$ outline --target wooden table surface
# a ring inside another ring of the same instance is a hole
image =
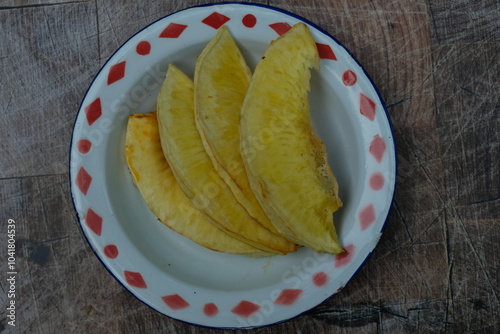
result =
[[[385,232],[370,259],[340,294],[299,317],[274,326],[236,332],[253,333],[500,333],[500,137],[500,2],[493,0],[410,0],[394,1],[274,0],[255,1],[291,11],[312,21],[341,41],[363,65],[379,89],[392,119],[397,147],[398,169],[397,189]],[[219,333],[232,332],[197,327],[161,315],[136,299],[111,276],[93,253],[82,234],[73,207],[68,179],[68,153],[73,124],[80,103],[95,74],[115,50],[133,34],[155,20],[177,10],[211,1],[57,0],[1,0],[0,5],[0,155],[1,305],[0,331],[7,333]],[[8,219],[16,222],[16,327],[9,325],[6,310],[8,303]]]

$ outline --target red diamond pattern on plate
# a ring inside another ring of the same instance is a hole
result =
[[[107,81],[107,85],[110,85],[124,78],[125,74],[126,61],[122,61],[122,62],[116,64],[112,66],[111,67],[109,71]]]
[[[140,288],[147,288],[147,285],[143,278],[141,274],[137,272],[125,271],[124,272],[124,276],[128,284],[135,287]]]
[[[171,309],[176,310],[182,309],[187,307],[191,305],[190,304],[178,294],[173,294],[171,295],[163,296],[162,299]]]
[[[378,134],[376,135],[375,135],[371,143],[370,142],[369,150],[370,154],[376,159],[376,161],[380,163],[382,161],[386,148],[385,142]]]
[[[295,303],[302,293],[304,291],[300,289],[284,289],[277,298],[274,302],[275,304],[284,305],[291,305]]]
[[[281,36],[289,30],[291,29],[291,25],[289,23],[285,22],[277,22],[279,23],[274,23],[269,25],[269,27],[273,29],[277,34]]]
[[[231,311],[232,312],[243,317],[249,317],[260,309],[260,306],[251,302],[244,300],[234,307]]]
[[[102,232],[102,224],[103,220],[101,216],[100,216],[95,212],[92,209],[88,208],[85,220],[86,225],[97,235],[100,236]]]
[[[330,46],[326,44],[316,43],[317,49],[318,49],[319,57],[322,59],[328,59],[336,61],[337,59],[335,54]]]
[[[84,108],[84,109],[86,116],[87,121],[90,127],[102,114],[102,110],[100,98],[98,98],[95,100]]]
[[[374,121],[375,117],[376,110],[376,106],[375,102],[362,93],[360,95],[360,113],[370,120],[370,121]]]
[[[178,38],[188,26],[183,24],[171,23],[162,31],[162,33],[158,36],[161,38]]]
[[[359,218],[362,231],[363,230],[365,230],[373,224],[376,220],[375,211],[373,204],[369,204],[359,212]]]
[[[215,29],[219,28],[223,25],[230,20],[230,18],[224,15],[217,12],[214,12],[202,20],[203,23]]]
[[[335,267],[337,268],[345,266],[352,260],[355,248],[355,246],[351,244],[345,247],[344,248],[345,252],[340,254],[335,255]]]
[[[92,181],[92,178],[88,173],[83,167],[81,167],[78,172],[76,179],[76,184],[77,186],[84,195],[86,195]]]

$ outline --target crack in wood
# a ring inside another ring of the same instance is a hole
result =
[[[389,109],[395,106],[405,102],[411,100],[412,97],[407,98],[403,99],[402,99],[393,103],[386,105],[387,109]]]
[[[20,180],[33,178],[46,177],[60,176],[64,175],[68,175],[68,172],[64,172],[62,173],[50,173],[46,174],[30,175],[13,176],[9,177],[0,177],[0,182],[3,181],[16,180]]]
[[[399,205],[396,199],[394,201],[394,206],[396,210],[396,212],[401,221],[402,222],[409,239],[412,245],[414,242],[413,238],[410,232],[405,218],[403,213],[400,209]]]
[[[342,327],[360,327],[372,323],[380,323],[380,318],[381,308],[377,305],[365,303],[349,305],[335,306],[326,309],[322,308],[311,311],[309,315],[324,322]]]
[[[467,243],[470,248],[475,259],[477,264],[476,268],[481,271],[486,279],[486,281],[489,285],[492,296],[495,298],[497,305],[500,301],[497,295],[495,287],[494,287],[488,270],[483,262],[469,233],[466,228],[466,225],[463,220],[461,216],[457,212],[455,207],[452,207],[453,213],[456,218],[455,220],[459,226],[461,231],[461,235],[465,238],[462,239]]]
[[[447,304],[445,300],[422,300],[424,301],[404,302],[385,302],[378,305],[371,303],[363,303],[325,307],[319,307],[307,313],[311,317],[339,327],[362,327],[372,323],[379,325],[392,319],[397,320],[403,323],[403,327],[410,329],[419,329],[425,323],[426,328],[441,329],[452,324],[448,318]]]
[[[72,4],[86,3],[89,2],[97,2],[94,0],[82,0],[78,1],[69,1],[61,3],[51,3],[33,4],[14,6],[0,6],[0,11],[5,10],[12,10],[30,8],[50,7],[57,6]]]
[[[466,204],[468,205],[475,205],[480,204],[493,203],[499,201],[500,201],[500,197],[496,197],[496,198],[482,200],[480,201],[470,202]]]
[[[480,97],[481,96],[477,93],[471,90],[464,86],[460,86],[460,88],[468,93],[469,93],[476,96]]]

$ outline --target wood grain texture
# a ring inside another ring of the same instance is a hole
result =
[[[66,0],[2,0],[0,3],[0,8],[4,9],[6,8],[10,10],[11,9],[16,9],[24,7],[30,7],[47,6],[60,4],[74,2],[76,1]]]
[[[277,325],[251,330],[219,330],[197,327],[163,316],[136,299],[113,278],[95,256],[80,230],[73,208],[68,182],[68,152],[73,122],[81,100],[94,75],[119,46],[143,27],[172,12],[195,5],[216,2],[199,0],[179,1],[98,0],[92,1],[5,0],[0,2],[0,153],[0,229],[3,237],[9,217],[17,222],[18,326],[11,328],[2,312],[0,332],[13,333],[312,333],[493,333],[500,332],[500,154],[500,100],[500,4],[492,0],[471,1],[459,0],[378,1],[288,0],[260,1],[303,16],[333,35],[348,48],[362,64],[380,91],[392,120],[397,147],[398,168],[397,191],[385,232],[369,260],[340,293],[301,316]],[[5,239],[0,242],[0,271],[7,273]],[[4,311],[6,303],[6,281],[1,279],[0,303]]]
[[[0,177],[13,177],[60,173],[67,172],[67,154],[75,114],[85,91],[99,67],[95,61],[97,57],[95,45],[97,32],[95,4],[88,2],[43,7],[22,7],[6,10],[0,10],[0,22],[2,34],[0,42],[0,97],[2,103],[0,117],[0,132],[5,140],[1,140],[0,147],[3,155],[0,164]]]
[[[103,0],[97,2],[98,6],[99,25],[99,46],[101,61],[103,63],[111,56],[113,52],[129,38],[141,29],[159,19],[171,13],[187,8],[199,5],[214,3],[218,3],[221,1],[211,0],[164,1],[151,1],[148,6],[144,6],[143,2],[137,1],[121,0],[117,1],[111,0]],[[251,1],[255,3],[266,3],[263,1]]]
[[[334,1],[315,1],[307,5],[301,0],[272,1],[271,4],[296,13],[314,22],[338,39],[361,63],[380,91],[387,105],[396,128],[426,126],[434,121],[434,107],[432,73],[429,15],[424,2],[402,1],[380,1],[375,2],[359,1],[342,2]]]
[[[434,42],[440,44],[467,42],[490,41],[500,41],[500,24],[498,17],[500,10],[500,2],[493,0],[481,0],[472,2],[464,0],[429,0],[434,30]]]
[[[500,82],[499,43],[482,44],[475,42],[464,44],[451,44],[435,47],[436,70],[435,83],[443,88],[436,93],[439,130],[442,146],[442,154],[446,191],[443,195],[443,200],[446,206],[446,227],[448,240],[451,290],[451,311],[458,328],[466,328],[468,332],[482,328],[487,332],[498,330],[499,282],[497,276],[500,265],[497,254],[499,246],[500,236],[498,229],[500,210],[500,172],[498,166],[500,160],[499,137],[500,124],[498,118],[500,107],[498,96],[491,92],[498,90]],[[477,48],[481,44],[482,52],[478,55]]]

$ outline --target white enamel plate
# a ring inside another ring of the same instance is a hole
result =
[[[395,185],[396,167],[394,140],[385,107],[376,89],[360,65],[340,43],[316,26],[295,15],[270,7],[246,4],[224,4],[189,8],[160,19],[139,32],[118,49],[98,73],[83,100],[74,125],[71,147],[70,172],[73,201],[84,235],[99,258],[114,277],[139,299],[154,309],[170,317],[197,325],[222,328],[243,328],[263,326],[292,318],[314,307],[341,290],[363,264],[378,242],[392,202]],[[151,212],[134,185],[124,158],[124,142],[128,114],[151,112],[155,107],[157,94],[169,63],[173,63],[187,74],[193,76],[196,57],[222,24],[226,24],[245,56],[250,67],[254,68],[270,42],[301,20],[308,25],[317,44],[321,59],[321,69],[313,71],[310,97],[312,118],[315,128],[327,147],[330,164],[339,181],[340,193],[344,206],[334,215],[340,241],[347,253],[337,256],[315,253],[304,247],[294,254],[257,259],[215,252],[201,247],[161,224]]]

